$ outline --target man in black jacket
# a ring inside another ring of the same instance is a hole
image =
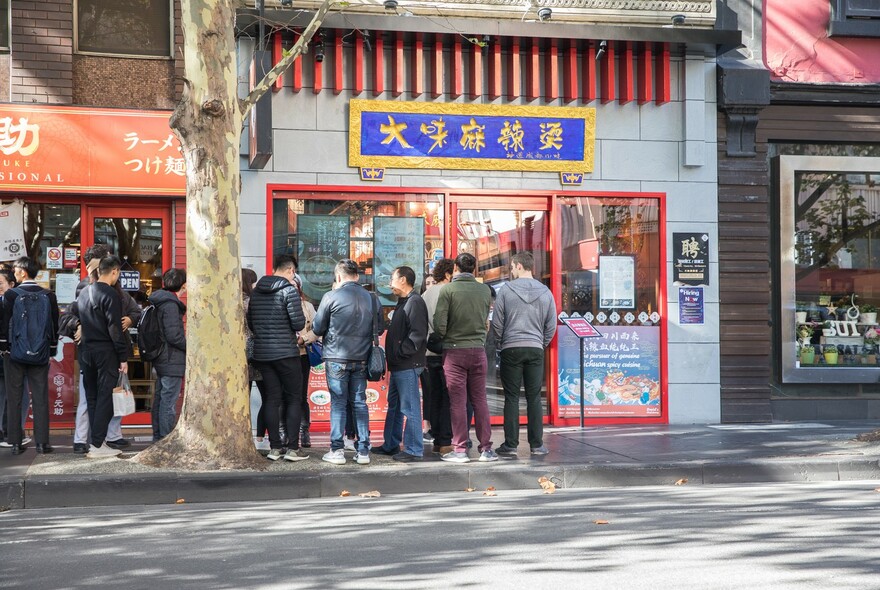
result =
[[[366,402],[366,365],[371,349],[374,320],[380,333],[384,330],[381,307],[373,295],[358,283],[358,264],[349,258],[338,262],[334,271],[336,288],[323,296],[311,328],[315,334],[323,337],[323,356],[325,363],[325,373],[331,396],[331,449],[322,459],[330,463],[340,465],[346,462],[343,439],[346,419],[346,407],[351,401],[358,435],[358,446],[355,459],[358,464],[370,464],[369,414]]]
[[[305,327],[305,320],[298,291],[293,283],[296,269],[296,260],[290,255],[279,255],[274,262],[273,275],[261,277],[251,295],[248,307],[247,320],[253,335],[253,361],[263,378],[264,386],[261,392],[265,419],[269,433],[270,451],[267,458],[274,461],[283,458],[289,461],[299,461],[309,458],[299,447],[299,437],[302,415],[301,405],[303,392],[297,333]],[[286,432],[291,433],[287,453],[282,450],[279,409],[283,399],[286,405]]]
[[[391,276],[390,287],[398,299],[386,337],[386,350],[390,381],[388,393],[388,407],[384,428],[384,444],[374,452],[391,455],[396,461],[406,462],[421,460],[423,453],[422,416],[419,392],[419,375],[424,371],[428,325],[427,305],[414,289],[416,275],[413,269],[407,266],[395,268]],[[399,447],[402,438],[405,446],[402,453]]]
[[[159,441],[173,430],[176,420],[176,407],[185,374],[186,346],[183,318],[187,308],[180,299],[180,293],[186,283],[186,273],[183,269],[172,268],[164,273],[162,278],[164,289],[158,290],[150,295],[149,301],[155,308],[159,322],[161,339],[165,346],[159,357],[152,364],[158,376],[152,407],[153,442]]]
[[[18,287],[5,291],[0,322],[0,350],[10,353],[5,366],[9,439],[13,454],[20,454],[26,447],[22,442],[23,434],[21,426],[22,396],[25,377],[30,389],[34,420],[34,435],[37,453],[50,453],[54,450],[49,443],[48,378],[50,358],[55,356],[57,349],[57,337],[59,317],[57,300],[54,292],[42,288],[34,281],[39,269],[36,260],[23,256],[14,262],[13,270]],[[25,296],[24,302],[34,295],[40,298],[31,308],[48,305],[48,310],[44,316],[46,325],[38,327],[44,338],[29,343],[35,347],[48,345],[48,354],[43,358],[31,360],[16,358],[12,336],[20,329],[26,329],[30,334],[33,325],[14,311],[17,297]]]
[[[112,392],[118,381],[119,374],[128,372],[129,341],[123,330],[120,298],[114,287],[119,278],[121,262],[117,256],[111,254],[101,259],[98,268],[98,280],[82,290],[77,299],[75,310],[81,324],[80,361],[88,408],[91,444],[87,457],[98,458],[117,456],[121,451],[106,445],[108,425],[113,415]]]

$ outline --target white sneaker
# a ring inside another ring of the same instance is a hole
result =
[[[10,443],[6,441],[0,441],[0,448],[11,448],[13,445]]]
[[[30,437],[24,436],[21,444],[24,445],[28,444],[32,442],[32,438]]]
[[[344,449],[350,451],[356,451],[356,443],[355,439],[351,439],[347,437],[344,437]]]
[[[356,462],[361,465],[365,465],[370,463],[370,458],[369,454],[362,454],[358,453],[356,456]]]
[[[270,450],[270,444],[268,438],[264,437],[263,440],[258,440],[257,437],[254,437],[254,442],[256,450],[266,450],[266,451]]]
[[[94,445],[90,445],[89,451],[86,455],[87,458],[98,459],[102,458],[115,457],[121,454],[120,450],[109,447],[106,442],[100,447],[95,447]]]
[[[333,464],[338,465],[342,465],[346,463],[346,460],[343,449],[339,449],[337,450],[332,450],[325,454],[322,458],[323,461]]]

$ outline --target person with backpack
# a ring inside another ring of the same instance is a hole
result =
[[[111,457],[120,454],[120,450],[106,445],[108,426],[113,415],[112,392],[118,381],[119,374],[128,372],[129,341],[123,330],[120,298],[114,287],[119,278],[121,262],[116,255],[108,255],[100,260],[98,267],[98,280],[81,291],[77,299],[75,310],[81,324],[80,361],[88,408],[91,444],[87,458]]]
[[[21,423],[23,382],[26,377],[31,391],[34,421],[34,436],[37,453],[50,453],[54,450],[49,441],[48,378],[50,359],[56,354],[58,342],[57,338],[59,317],[57,299],[54,293],[39,286],[35,281],[39,268],[35,259],[21,256],[13,265],[14,276],[19,286],[5,291],[0,324],[0,351],[6,351],[9,355],[4,368],[7,393],[9,440],[14,455],[20,454],[27,447],[22,443],[23,435]]]
[[[146,308],[138,326],[138,343],[149,341],[159,342],[152,348],[156,355],[150,354],[153,365],[158,377],[152,407],[153,442],[157,442],[169,434],[174,428],[176,421],[176,407],[185,374],[186,346],[183,318],[186,311],[186,306],[179,297],[186,284],[186,272],[182,269],[172,268],[164,273],[162,279],[164,288],[153,292],[149,297],[150,306]]]

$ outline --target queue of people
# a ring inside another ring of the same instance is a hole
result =
[[[475,278],[476,259],[469,253],[436,262],[424,295],[415,290],[416,272],[408,265],[393,269],[389,286],[398,299],[391,315],[384,347],[390,379],[382,445],[372,447],[367,400],[367,363],[385,325],[379,298],[360,284],[358,264],[348,258],[335,264],[333,289],[323,296],[317,309],[304,299],[294,256],[278,255],[271,274],[259,279],[252,269],[241,270],[249,383],[256,383],[261,398],[255,444],[266,449],[268,460],[303,461],[310,457],[303,449],[311,448],[308,384],[310,362],[307,347],[320,340],[330,401],[330,449],[321,459],[334,465],[346,464],[345,450],[353,450],[356,464],[370,464],[370,452],[388,455],[398,462],[421,461],[425,453],[422,420],[430,423],[434,453],[448,463],[469,463],[470,430],[472,418],[478,442],[478,461],[493,462],[501,455],[516,455],[519,438],[519,389],[525,385],[530,453],[540,455],[549,452],[543,443],[540,392],[544,377],[544,353],[556,330],[556,309],[550,290],[532,276],[534,260],[528,251],[512,256],[510,281],[495,300],[495,290]],[[19,455],[30,441],[23,436],[23,393],[31,392],[37,453],[53,452],[48,436],[48,369],[60,335],[69,335],[77,343],[81,373],[74,451],[92,458],[114,456],[132,444],[121,436],[121,417],[114,417],[112,393],[132,354],[130,331],[141,320],[141,307],[117,284],[122,262],[102,245],[94,245],[84,253],[88,276],[78,285],[76,299],[60,322],[55,294],[36,284],[37,262],[25,256],[0,273],[0,347],[3,356],[0,395],[3,444]],[[184,326],[186,272],[172,268],[163,275],[163,289],[155,291],[147,301],[156,315],[161,347],[152,362],[158,378],[152,406],[153,441],[161,440],[175,427],[177,403],[185,371],[186,341]],[[494,450],[486,391],[487,360],[484,348],[490,329],[501,351],[501,378],[504,391],[504,442]]]

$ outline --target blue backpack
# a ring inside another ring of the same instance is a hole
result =
[[[14,288],[17,296],[14,302],[10,327],[10,360],[21,364],[36,365],[43,365],[49,363],[51,349],[55,335],[53,330],[50,309],[50,301],[45,291],[35,292],[19,288]]]

